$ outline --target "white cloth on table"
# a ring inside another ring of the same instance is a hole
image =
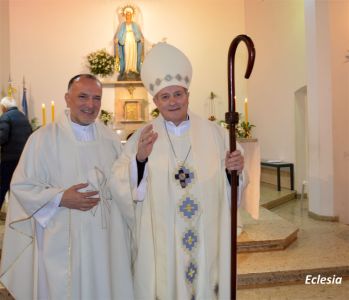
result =
[[[249,178],[249,183],[245,190],[241,201],[241,205],[240,209],[244,209],[255,219],[259,219],[260,190],[260,174],[261,170],[260,163],[261,160],[260,155],[260,148],[257,140],[249,140],[245,141],[240,141],[240,144],[244,150],[244,158],[245,168],[247,171]]]

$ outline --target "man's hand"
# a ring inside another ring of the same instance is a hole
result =
[[[90,184],[86,183],[82,183],[73,186],[67,189],[63,194],[60,204],[61,207],[66,207],[71,209],[75,209],[83,211],[91,210],[90,209],[97,205],[101,198],[97,197],[93,197],[99,194],[99,192],[97,191],[79,192],[78,190],[85,188]]]
[[[139,162],[145,161],[152,151],[153,147],[154,144],[158,136],[158,134],[153,131],[153,127],[151,123],[145,127],[142,131],[138,142],[138,149],[137,153],[136,158]]]
[[[231,153],[228,151],[227,150],[225,161],[225,165],[226,169],[230,171],[235,170],[239,173],[243,170],[244,164],[244,158],[239,150],[235,150],[235,151]]]

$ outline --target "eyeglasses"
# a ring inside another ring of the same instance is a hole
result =
[[[171,96],[176,100],[180,100],[184,98],[184,97],[188,95],[188,92],[186,91],[176,91],[171,95],[170,93],[166,93],[162,94],[156,96],[156,98],[164,102],[167,102],[171,97]]]

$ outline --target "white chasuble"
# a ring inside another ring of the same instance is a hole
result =
[[[176,299],[200,299],[205,295],[200,295],[204,288],[209,282],[205,282],[205,253],[204,248],[200,246],[204,243],[203,220],[205,216],[202,212],[202,206],[200,202],[200,193],[197,189],[199,185],[195,184],[197,173],[193,165],[190,140],[187,132],[180,136],[169,134],[169,138],[173,147],[174,151],[173,155],[169,157],[169,162],[168,185],[169,189],[168,198],[171,213],[169,214],[173,216],[173,244],[169,246],[169,259],[176,275],[171,281],[173,286],[173,294]]]
[[[133,268],[135,299],[185,300],[198,299],[229,299],[230,267],[230,200],[229,193],[230,189],[225,172],[225,155],[228,148],[228,138],[224,129],[191,113],[189,115],[190,125],[187,133],[179,137],[172,134],[167,136],[164,119],[160,116],[152,122],[154,131],[158,133],[158,138],[148,159],[147,193],[145,199],[141,202],[132,200],[129,183],[130,165],[136,154],[138,141],[141,130],[137,131],[128,142],[122,155],[114,164],[111,179],[111,190],[125,219],[132,231]],[[177,160],[184,161],[191,145],[191,150],[183,168],[179,171]],[[169,138],[172,143],[176,157],[173,152]],[[244,186],[240,183],[240,190]]]
[[[87,190],[98,190],[101,200],[97,207],[89,211],[81,211],[59,207],[43,230],[41,265],[46,278],[48,299],[58,300],[63,299],[82,300],[97,299],[133,299],[132,283],[130,265],[128,230],[115,203],[111,198],[107,185],[111,165],[120,154],[121,147],[117,137],[102,124],[96,123],[95,141],[78,142],[73,133],[68,115],[64,115],[58,123],[50,124],[33,133],[27,143],[18,166],[13,177],[6,227],[1,265],[1,281],[17,300],[38,299],[38,286],[43,283],[38,281],[38,250],[34,226],[39,226],[32,217],[35,213],[46,206],[57,194],[74,185],[85,182],[89,183]]]

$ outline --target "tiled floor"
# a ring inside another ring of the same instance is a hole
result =
[[[349,297],[349,280],[345,280],[341,285],[298,285],[277,286],[273,287],[252,289],[240,290],[237,291],[237,300],[324,300],[328,299],[339,300],[347,300]]]
[[[295,199],[270,210],[299,228],[298,239],[294,242],[284,251],[263,252],[238,255],[238,274],[249,274],[265,272],[279,272],[282,277],[282,273],[294,270],[329,269],[344,268],[349,276],[349,226],[335,222],[318,221],[308,217],[306,199],[301,206],[300,200]],[[349,299],[349,280],[343,280],[342,285],[306,285],[302,282],[296,285],[280,286],[276,286],[264,288],[244,289],[238,290],[238,299],[307,299]],[[270,193],[269,197],[274,197],[272,190],[267,190],[262,193]],[[332,275],[337,275],[334,271]]]
[[[349,266],[349,226],[335,222],[317,221],[308,217],[305,207],[301,213],[299,206],[299,200],[293,200],[273,210],[290,222],[298,226],[299,230],[298,235],[298,239],[294,242],[284,251],[264,252],[248,254],[239,254],[239,260],[243,268],[243,272],[274,271],[288,270],[292,269],[328,267],[337,266]]]

